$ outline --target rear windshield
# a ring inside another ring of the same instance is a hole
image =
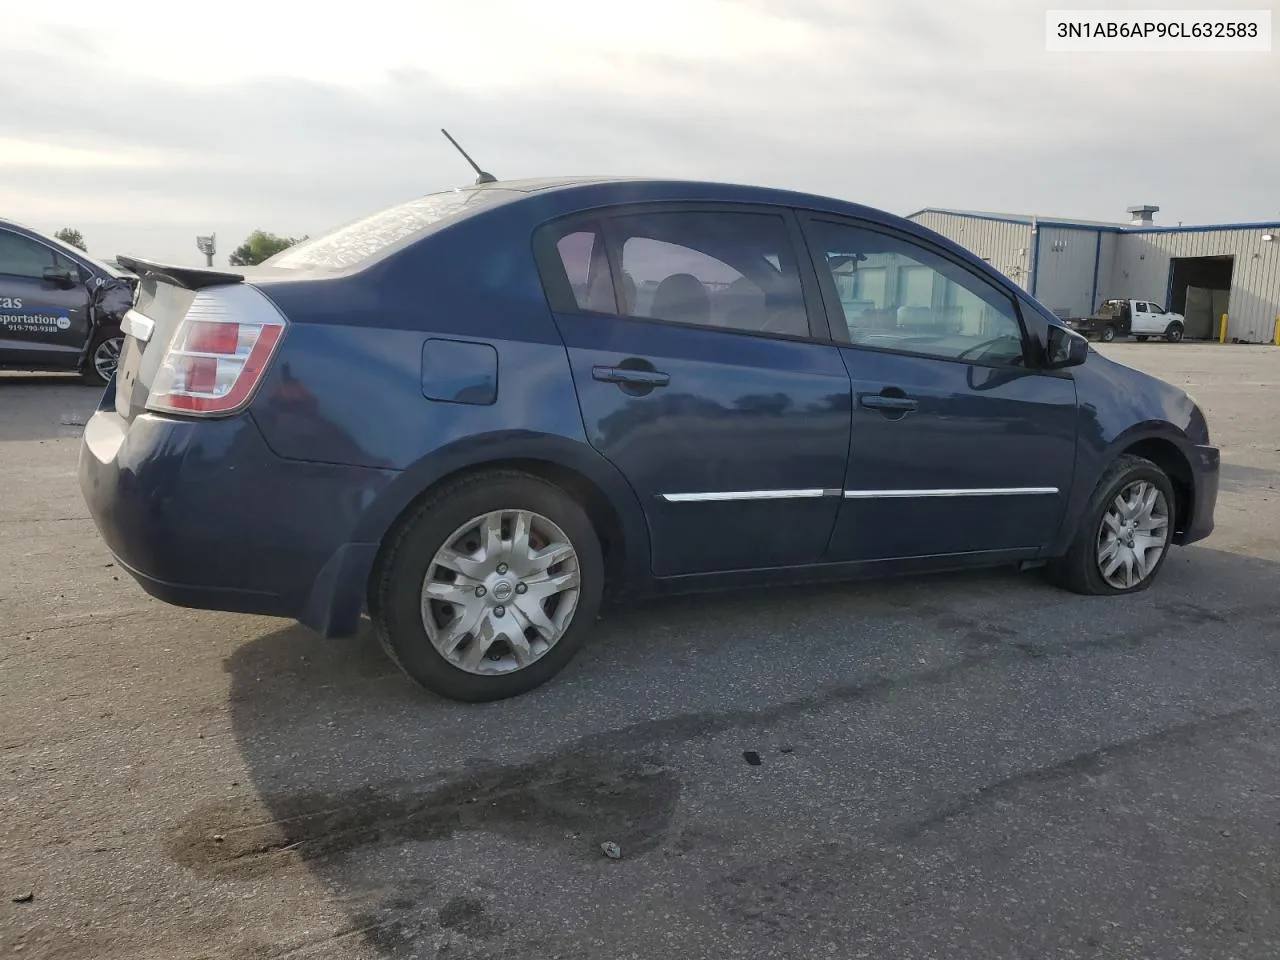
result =
[[[403,240],[430,227],[439,227],[476,211],[511,199],[519,195],[516,191],[487,187],[482,189],[460,189],[428,195],[387,209],[286,249],[263,262],[264,266],[291,268],[344,269],[368,260]]]

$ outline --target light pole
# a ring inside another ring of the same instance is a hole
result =
[[[206,265],[212,268],[213,262],[213,257],[216,251],[216,233],[206,236],[196,236],[196,243],[197,247],[206,257]]]

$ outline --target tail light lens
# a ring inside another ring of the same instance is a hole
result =
[[[146,407],[156,412],[206,416],[228,415],[245,407],[262,378],[288,325],[285,319],[266,298],[250,287],[238,285],[197,291],[185,317],[171,339],[153,381]]]

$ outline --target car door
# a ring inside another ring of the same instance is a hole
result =
[[[5,227],[0,227],[0,364],[76,367],[88,336],[89,318],[88,294],[79,267],[39,240]]]
[[[566,345],[588,440],[624,474],[642,503],[651,535],[653,573],[666,576],[808,564],[822,559],[836,518],[847,457],[851,406],[849,380],[837,347],[829,342],[812,271],[791,211],[762,206],[643,205],[552,225],[541,232],[536,244],[556,322]]]
[[[943,249],[893,229],[860,221],[807,217],[804,227],[822,286],[833,335],[839,340],[853,386],[850,456],[830,558],[842,560],[884,560],[1002,553],[1030,556],[1053,539],[1063,515],[1074,465],[1077,417],[1075,384],[1070,374],[1036,370],[1017,302],[1010,292]]]
[[[1144,318],[1146,331],[1153,335],[1163,335],[1172,318],[1161,306],[1152,302],[1146,302],[1146,314]]]
[[[1147,335],[1153,332],[1153,326],[1147,301],[1132,301],[1132,325],[1131,332],[1135,334]]]

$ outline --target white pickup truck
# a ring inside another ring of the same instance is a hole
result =
[[[1080,318],[1070,318],[1066,321],[1072,329],[1088,336],[1096,336],[1104,342],[1110,342],[1118,336],[1132,335],[1137,340],[1144,341],[1151,337],[1161,337],[1170,342],[1182,341],[1185,329],[1185,317],[1181,314],[1167,311],[1155,301],[1132,299],[1105,299],[1092,316]]]

